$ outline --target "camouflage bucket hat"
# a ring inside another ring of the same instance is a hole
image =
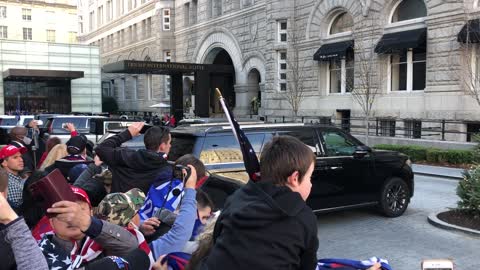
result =
[[[143,205],[145,200],[145,195],[139,188],[135,188],[125,193],[112,193],[106,196],[100,203],[95,211],[95,215],[100,218],[114,224],[125,227],[131,220],[136,214]]]

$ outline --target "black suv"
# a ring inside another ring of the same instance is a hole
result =
[[[313,187],[307,203],[316,212],[323,212],[351,208],[376,205],[385,216],[394,217],[402,215],[406,209],[414,192],[414,179],[409,158],[397,152],[389,151],[374,151],[350,135],[337,128],[328,126],[301,124],[256,124],[241,126],[259,157],[264,146],[274,135],[289,135],[298,138],[311,148],[317,157],[312,180]],[[173,161],[184,154],[191,153],[200,158],[204,163],[209,172],[243,183],[249,179],[244,171],[242,156],[237,142],[233,135],[230,127],[221,125],[192,125],[178,127],[171,131],[172,137],[172,146],[169,157]],[[124,147],[143,148],[143,137],[136,137],[130,142],[125,143]]]

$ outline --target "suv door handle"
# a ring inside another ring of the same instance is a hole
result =
[[[329,168],[329,169],[334,170],[338,170],[343,169],[343,166],[332,166],[330,167]]]

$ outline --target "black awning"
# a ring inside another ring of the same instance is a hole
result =
[[[426,28],[412,30],[399,32],[384,34],[374,49],[376,53],[392,53],[400,51],[405,49],[412,48],[416,48],[420,47],[425,46],[426,42]]]
[[[8,69],[3,72],[3,80],[18,80],[22,81],[43,80],[71,80],[85,77],[83,71],[76,71],[54,70],[49,70],[27,69]]]
[[[457,36],[457,40],[458,42],[467,43],[480,43],[480,20],[478,19],[473,19],[475,20],[470,20],[466,23],[458,34]]]
[[[354,44],[354,40],[350,40],[348,41],[338,42],[334,43],[324,44],[320,47],[314,55],[314,60],[321,61],[327,61],[331,59],[345,57],[346,53],[346,52],[349,48],[353,48]]]

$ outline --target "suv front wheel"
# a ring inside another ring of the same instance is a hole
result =
[[[379,206],[381,213],[389,217],[396,217],[400,216],[404,213],[408,206],[409,202],[409,189],[407,183],[402,179],[398,177],[392,177],[387,180],[384,184],[381,191],[380,196]]]

